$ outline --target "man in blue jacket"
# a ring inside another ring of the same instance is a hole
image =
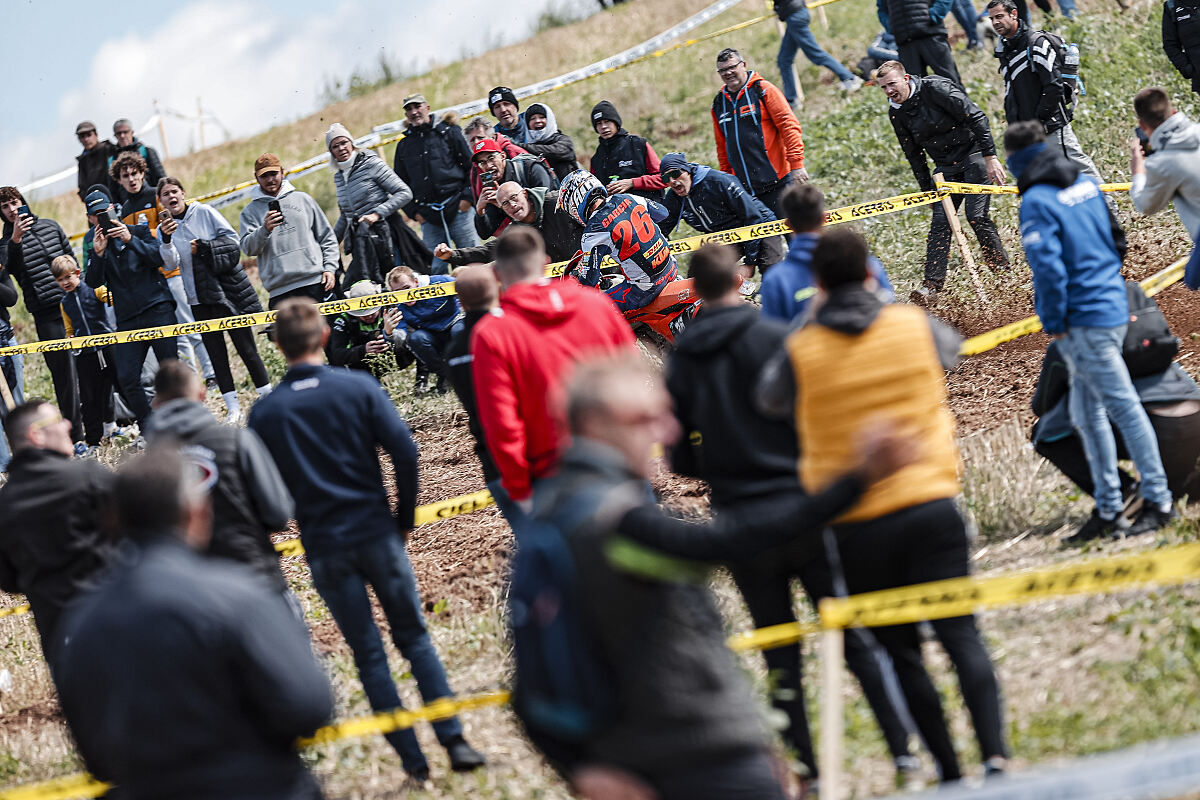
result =
[[[1121,272],[1125,236],[1106,205],[1096,182],[1055,148],[1047,147],[1043,125],[1033,120],[1012,124],[1004,135],[1009,167],[1018,180],[1022,242],[1033,275],[1036,311],[1045,331],[1057,340],[1070,375],[1069,415],[1083,442],[1095,489],[1096,508],[1088,521],[1070,540],[1081,541],[1102,536],[1122,537],[1156,530],[1176,516],[1154,431],[1134,387],[1121,351],[1129,320],[1129,305]],[[1146,503],[1133,523],[1124,518],[1116,446],[1110,421],[1115,424],[1142,478],[1141,493]]]
[[[446,369],[445,354],[455,336],[463,330],[463,313],[457,297],[452,294],[408,301],[395,307],[396,314],[384,316],[384,333],[397,345],[407,345],[422,367],[438,377],[436,392],[443,393],[450,391]],[[418,275],[406,266],[398,266],[387,275],[387,291],[400,291],[451,283],[455,280],[449,275]]]
[[[417,452],[408,429],[379,383],[358,371],[332,369],[324,364],[324,349],[330,330],[312,301],[298,297],[281,303],[276,323],[276,342],[289,366],[278,387],[254,406],[247,423],[266,445],[297,502],[296,516],[315,587],[353,652],[368,701],[376,712],[402,707],[365,587],[371,584],[390,625],[392,639],[408,662],[424,702],[452,696],[445,672],[425,627],[414,574],[405,549],[406,534],[413,528],[417,487]],[[447,749],[452,770],[472,770],[485,764],[485,758],[466,743],[457,717],[432,723],[440,743]],[[430,768],[411,727],[385,735],[414,781],[425,781]],[[382,446],[394,468],[397,503],[394,516],[383,483],[377,451]]]
[[[660,173],[668,188],[661,201],[668,211],[668,217],[659,227],[669,237],[681,219],[704,234],[775,221],[775,215],[759,200],[744,189],[737,178],[709,167],[688,161],[683,152],[665,154],[660,163]],[[750,271],[744,277],[750,277],[756,265],[765,276],[767,268],[778,262],[783,256],[783,239],[777,237],[750,240],[738,246]]]
[[[781,199],[782,209],[794,234],[786,257],[764,277],[760,295],[763,316],[787,323],[802,316],[818,290],[818,282],[811,268],[812,255],[824,225],[825,210],[823,193],[811,183],[787,188]],[[887,303],[894,299],[894,289],[881,262],[872,255],[867,263],[877,289]]]

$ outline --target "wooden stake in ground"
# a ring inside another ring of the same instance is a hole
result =
[[[961,226],[958,214],[950,195],[943,195],[941,201],[955,240],[957,244],[977,294],[983,303],[988,303],[989,299],[980,278],[966,238]],[[935,185],[944,181],[944,175],[939,172],[934,174]]]
[[[825,800],[840,800],[844,795],[843,767],[844,711],[842,705],[842,673],[844,657],[844,629],[827,629],[821,633],[822,646],[820,656],[821,673],[820,710],[821,737],[819,763],[821,797]]]

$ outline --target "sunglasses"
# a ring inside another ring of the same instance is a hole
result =
[[[667,171],[663,173],[663,178],[667,180],[674,180],[680,177],[684,174],[684,171],[679,169],[673,169]]]

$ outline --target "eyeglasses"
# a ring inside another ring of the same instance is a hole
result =
[[[517,193],[499,203],[503,207],[517,208],[522,197],[523,193]]]
[[[679,178],[684,174],[683,170],[677,169],[673,169],[667,171],[663,173],[663,178],[667,180],[675,180]]]
[[[717,71],[718,75],[722,77],[727,77],[736,73],[739,67],[745,64],[745,61],[741,61],[736,64],[725,68],[718,68]]]

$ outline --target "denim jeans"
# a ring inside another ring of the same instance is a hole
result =
[[[1110,422],[1118,429],[1127,450],[1141,477],[1141,492],[1146,501],[1160,508],[1169,508],[1172,500],[1154,431],[1134,387],[1121,353],[1127,325],[1109,328],[1073,327],[1059,344],[1067,364],[1070,378],[1069,410],[1072,423],[1078,432],[1087,457],[1095,489],[1096,508],[1103,517],[1112,518],[1123,509],[1116,446]]]
[[[465,211],[458,211],[452,219],[447,222],[445,212],[438,212],[438,216],[432,219],[427,218],[421,225],[422,239],[431,250],[439,243],[452,244],[456,248],[476,247],[481,243],[474,225],[474,211],[469,209]],[[449,274],[449,267],[443,260],[433,258],[431,268],[431,274]]]
[[[815,66],[828,68],[842,81],[852,80],[853,75],[847,68],[822,49],[811,30],[810,23],[810,12],[803,6],[788,17],[777,58],[777,64],[781,74],[783,92],[789,104],[794,104],[798,97],[792,71],[797,51],[801,51]]]
[[[464,323],[460,319],[449,328],[440,331],[425,329],[417,329],[410,331],[407,340],[408,347],[421,364],[425,366],[431,373],[441,376],[445,374],[446,365],[443,355],[452,341],[463,329]]]
[[[1099,183],[1104,183],[1104,179],[1091,158],[1087,155],[1073,130],[1070,123],[1046,137],[1048,146],[1061,150],[1064,156],[1078,166],[1083,173],[1089,175]],[[1111,212],[1115,215],[1118,211],[1112,193],[1107,192],[1102,195]]]
[[[970,0],[954,0],[951,6],[951,11],[956,20],[966,32],[969,46],[980,44],[976,26],[976,13]]]
[[[393,641],[409,664],[422,698],[426,703],[452,695],[443,667],[426,629],[415,577],[402,540],[398,533],[389,532],[376,539],[331,553],[308,557],[314,585],[352,650],[365,693],[372,709],[380,711],[402,708],[402,703],[389,669],[387,656],[379,630],[374,621],[366,584],[372,586],[390,626]],[[400,756],[405,770],[410,773],[427,770],[428,766],[413,729],[409,728],[384,735],[387,740]],[[454,717],[431,723],[439,741],[444,745],[462,735],[461,723]]]
[[[12,392],[15,403],[19,405],[24,401],[24,388],[25,380],[23,371],[24,361],[24,354],[15,354],[15,355],[3,357],[11,360],[16,378],[16,386]],[[7,347],[19,345],[14,333],[10,330],[10,334],[6,337],[0,339],[0,347]]]
[[[503,487],[501,479],[497,478],[486,485],[495,503],[513,531],[515,535],[526,517],[524,513]]]

